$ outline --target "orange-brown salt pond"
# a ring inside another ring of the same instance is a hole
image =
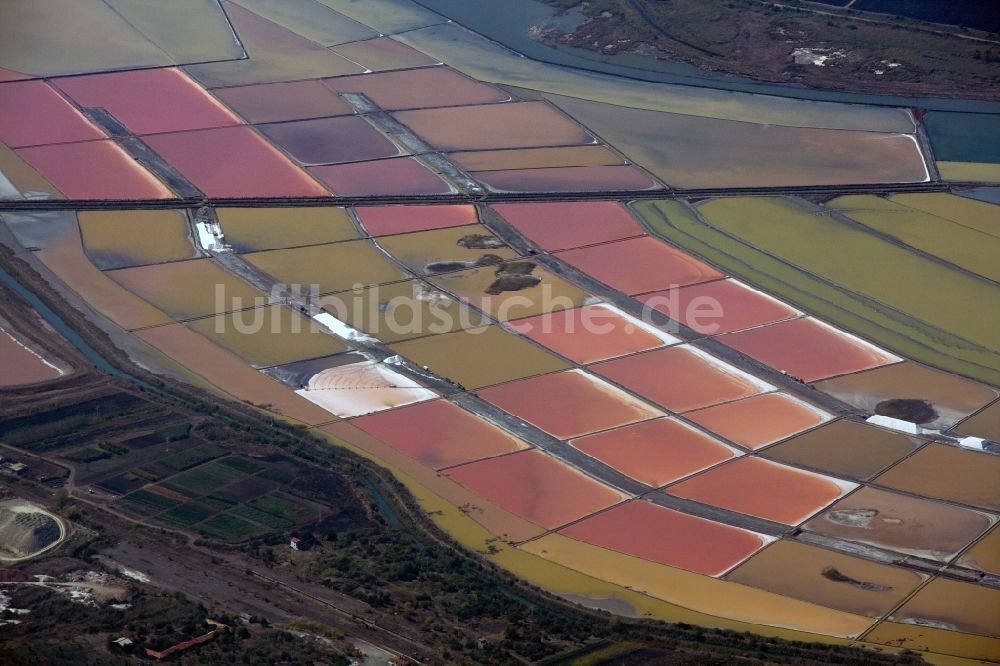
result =
[[[608,192],[631,191],[645,191],[662,187],[646,173],[635,167],[624,165],[606,166],[557,167],[471,172],[474,177],[495,192],[582,192],[603,191]]]
[[[752,450],[758,449],[818,425],[830,419],[831,415],[816,407],[783,393],[770,393],[687,413],[685,417],[729,441]]]
[[[646,236],[561,252],[557,256],[562,260],[613,288],[632,295],[673,288],[723,278],[723,274],[691,256],[654,238]]]
[[[565,439],[661,416],[661,412],[602,380],[578,368],[500,385],[480,391],[479,395],[487,401],[561,439]]]
[[[644,235],[644,230],[626,209],[617,202],[600,201],[596,202],[561,202],[496,204],[492,208],[514,227],[542,249],[548,251],[557,251]]]
[[[828,472],[835,475],[858,479],[867,479],[909,454],[924,443],[922,440],[865,423],[841,419],[799,435],[766,450],[762,455],[771,459]]]
[[[446,400],[440,399],[353,419],[351,423],[396,449],[435,469],[439,469],[529,448],[525,442]]]
[[[677,496],[790,525],[796,525],[854,488],[855,484],[800,470],[762,459],[745,457],[737,459],[669,487],[665,492]]]
[[[678,338],[645,323],[608,304],[597,304],[553,312],[508,322],[507,327],[578,363],[591,363],[681,342]]]
[[[698,349],[685,345],[642,353],[596,364],[590,367],[593,371],[675,412],[683,412],[743,398],[773,390],[772,386]]]
[[[568,537],[651,561],[711,576],[719,576],[744,560],[767,543],[767,537],[738,528],[688,515],[641,500],[636,500],[618,506],[572,525],[559,531]]]
[[[529,450],[471,463],[447,470],[445,474],[457,482],[499,505],[512,513],[551,530],[624,500],[625,495],[579,472],[562,462],[536,450]]]
[[[859,339],[812,318],[801,318],[730,334],[720,338],[725,344],[770,366],[807,382],[811,382],[898,362],[900,358]]]
[[[665,485],[730,459],[739,454],[734,449],[690,426],[673,418],[659,418],[571,440],[573,446],[638,481],[654,487]]]
[[[939,561],[947,561],[989,528],[993,522],[986,514],[949,504],[865,487],[839,501],[803,525],[803,529],[821,534]]]

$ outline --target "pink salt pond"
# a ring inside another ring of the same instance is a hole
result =
[[[684,412],[712,405],[748,397],[773,390],[773,386],[694,347],[683,345],[633,355],[596,364],[590,367],[592,371],[651,400],[675,412]]]
[[[180,70],[172,68],[137,70],[60,78],[52,80],[60,89],[71,97],[82,107],[100,107],[105,109],[135,134],[145,134],[228,126],[240,124],[239,119]]]
[[[561,202],[497,204],[492,207],[509,223],[542,249],[548,251],[557,251],[644,235],[643,229],[624,206],[616,202],[601,201],[597,202]]]
[[[733,443],[755,450],[784,439],[830,420],[832,416],[823,410],[783,393],[771,393],[686,413],[685,417]]]
[[[111,139],[78,143],[59,144],[17,149],[18,154],[69,199],[87,200],[106,199],[166,199],[175,197],[174,193],[140,165]]]
[[[446,67],[432,67],[325,79],[324,83],[337,93],[361,93],[384,110],[395,110],[493,103],[508,101],[510,96],[499,89],[472,79]]]
[[[401,452],[435,469],[440,469],[529,448],[527,444],[503,430],[445,400],[431,401],[354,419],[353,424]]]
[[[744,457],[719,466],[669,487],[665,493],[788,525],[797,525],[854,488],[856,484],[801,470],[760,458]]]
[[[450,468],[444,474],[458,483],[516,515],[546,528],[553,529],[625,500],[625,495],[589,477],[558,460],[533,449]]]
[[[798,316],[798,311],[776,299],[731,279],[725,279],[641,295],[636,298],[650,308],[658,311],[704,335],[722,334],[788,319]]]
[[[581,370],[576,369],[534,377],[499,385],[479,392],[480,397],[508,412],[538,427],[557,438],[564,439],[661,416],[661,412],[611,385]]]
[[[328,186],[337,196],[446,194],[453,191],[452,187],[432,171],[410,156],[347,164],[311,167],[309,171]]]
[[[476,208],[471,205],[459,204],[461,205],[422,205],[357,207],[355,211],[360,219],[365,230],[372,236],[382,236],[468,225],[478,223]]]
[[[598,546],[662,564],[710,576],[722,575],[771,541],[767,537],[753,532],[685,514],[641,500],[635,500],[610,509],[565,528],[560,532],[566,536]]]
[[[571,445],[638,481],[654,487],[660,487],[735,457],[738,452],[706,434],[673,418],[659,418],[571,440]]]
[[[280,197],[315,197],[330,196],[328,192],[249,127],[241,126],[152,135],[143,138],[145,142],[209,197],[228,198]]]
[[[772,367],[807,382],[811,382],[898,362],[902,359],[873,345],[812,318],[801,318],[726,335],[719,338],[725,344]]]
[[[645,191],[661,188],[659,184],[643,171],[633,166],[619,165],[603,166],[557,167],[472,172],[473,176],[493,192],[542,192],[565,193],[598,191],[603,192]]]
[[[679,343],[681,340],[634,317],[609,304],[596,304],[562,310],[508,322],[507,327],[578,363],[586,364]]]
[[[12,148],[59,143],[77,142],[105,138],[105,134],[49,85],[41,80],[0,83],[0,141]]]
[[[615,289],[633,295],[715,280],[724,277],[722,273],[685,253],[654,238],[643,236],[594,246],[569,250],[558,253],[557,257]]]

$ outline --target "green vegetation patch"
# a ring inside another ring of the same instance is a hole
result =
[[[315,513],[309,508],[280,493],[264,496],[250,502],[250,506],[292,522],[299,523],[314,517]]]
[[[229,484],[231,479],[203,467],[194,469],[172,477],[161,484],[165,487],[191,495],[198,496],[210,494],[217,489]]]
[[[145,489],[140,489],[130,494],[123,498],[125,501],[143,504],[160,510],[164,510],[172,508],[181,504],[179,501]]]
[[[246,458],[239,456],[231,456],[219,460],[216,464],[228,467],[241,472],[246,475],[254,474],[264,468],[263,466]]]
[[[186,526],[192,525],[208,518],[217,512],[212,507],[200,502],[195,501],[183,504],[167,511],[157,516],[157,519]]]
[[[169,455],[159,461],[162,464],[172,469],[179,470],[185,470],[207,461],[221,456],[225,454],[227,450],[217,445],[207,443],[196,446],[192,448]]]
[[[258,526],[229,514],[219,514],[203,522],[197,526],[197,531],[209,538],[229,542],[236,542],[245,540],[261,530]]]
[[[255,508],[249,505],[242,505],[230,510],[227,515],[237,515],[273,529],[282,529],[290,527],[295,523],[291,521]]]

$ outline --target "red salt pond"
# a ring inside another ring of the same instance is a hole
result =
[[[511,98],[508,94],[492,86],[477,81],[445,67],[433,67],[418,69],[332,78],[323,80],[325,84],[338,93],[362,93],[382,109],[395,110],[505,102]]]
[[[117,144],[110,140],[102,140],[22,148],[15,152],[69,199],[166,199],[175,197],[172,191],[141,166]]]
[[[735,457],[738,453],[721,442],[673,418],[660,418],[572,440],[571,444],[578,449],[620,471],[638,481],[654,487],[660,487]]]
[[[330,196],[328,192],[249,127],[229,127],[146,136],[143,140],[204,193],[210,197],[234,198],[253,197],[313,197]]]
[[[353,162],[396,156],[400,154],[399,148],[363,118],[359,116],[324,118],[267,124],[258,127],[268,138],[303,165],[314,165]]]
[[[405,157],[338,165],[312,167],[308,170],[320,180],[328,185],[335,194],[344,196],[445,194],[453,192],[451,186],[422,164],[413,158]]]
[[[820,409],[786,394],[773,393],[686,413],[685,417],[733,443],[755,450],[831,420],[832,416]]]
[[[421,205],[357,207],[355,210],[369,236],[380,236],[476,224],[478,220],[474,205]]]
[[[52,81],[63,91],[71,97],[82,107],[100,107],[105,109],[134,133],[143,134],[239,125],[239,119],[180,70],[172,68],[125,71],[103,74],[57,78]]]
[[[710,576],[722,575],[760,549],[770,541],[768,537],[749,531],[682,513],[641,500],[635,500],[588,518],[560,531],[568,537],[640,558]]]
[[[471,463],[447,470],[445,474],[458,483],[516,515],[549,529],[553,529],[625,500],[625,495],[589,477],[558,460],[536,450],[528,450],[512,454]]]
[[[607,304],[596,304],[553,312],[508,322],[507,327],[524,335],[565,357],[579,363],[591,363],[677,343],[681,340],[633,317],[614,306]]]
[[[698,349],[686,345],[637,354],[592,365],[591,370],[675,412],[683,412],[743,398],[773,390],[774,387]]]
[[[354,114],[354,108],[318,80],[284,82],[217,89],[213,90],[213,94],[251,123],[263,123],[292,120],[347,115]]]
[[[727,345],[772,367],[808,382],[814,381],[898,362],[902,359],[849,334],[837,330],[826,324],[812,318],[803,318],[774,324],[723,336],[719,339]]]
[[[856,484],[797,469],[759,458],[744,457],[717,467],[669,487],[665,493],[790,525],[797,525],[821,509],[856,487]]]
[[[0,370],[0,386],[16,386],[44,381],[57,378],[65,374],[60,369],[49,363],[43,358],[23,345],[2,328],[0,328],[0,356],[3,360]]]
[[[570,250],[558,253],[559,258],[615,289],[632,295],[714,280],[724,277],[722,273],[685,253],[654,238],[645,236],[589,247]]]
[[[623,391],[579,369],[575,369],[503,384],[480,391],[479,395],[487,401],[561,439],[565,439],[656,417],[662,413]]]
[[[105,134],[43,80],[0,83],[0,141],[12,148],[48,144],[84,141],[105,138]]]
[[[662,313],[704,335],[722,334],[791,318],[800,315],[798,311],[782,302],[732,279],[725,279],[646,294],[636,297],[647,306]]]
[[[616,202],[600,201],[596,202],[564,202],[496,204],[492,207],[508,222],[542,249],[548,251],[556,251],[644,235],[643,229],[624,206]]]
[[[439,469],[529,448],[527,444],[499,428],[447,401],[441,399],[352,419],[353,424],[392,447],[428,466]]]
[[[557,167],[472,172],[473,176],[494,192],[594,192],[644,191],[661,188],[659,184],[643,171],[635,167],[623,165],[603,166]]]
[[[8,69],[0,68],[0,82],[14,81],[29,79],[33,77]]]

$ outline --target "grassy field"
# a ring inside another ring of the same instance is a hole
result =
[[[179,471],[188,469],[204,462],[223,455],[226,453],[226,449],[216,445],[206,443],[187,450],[170,455],[158,461],[162,464]]]
[[[775,212],[793,216],[799,228],[764,224],[752,234],[754,243],[766,236],[786,246],[794,244],[814,258],[822,259],[827,271],[803,256],[788,257],[781,246],[756,247],[746,239],[703,221],[693,209],[677,201],[645,201],[632,206],[654,233],[727,271],[811,313],[907,357],[992,384],[1000,384],[1000,367],[996,350],[989,347],[997,326],[988,322],[998,314],[963,311],[961,302],[939,303],[939,299],[949,300],[948,294],[963,293],[975,303],[975,293],[983,291],[979,301],[986,304],[997,297],[995,289],[979,283],[972,292],[963,292],[961,286],[936,284],[931,277],[945,270],[911,254],[902,265],[890,263],[901,251],[880,240],[860,234],[835,233],[836,241],[825,240],[818,232],[832,223],[826,218],[805,214],[784,202]],[[757,214],[759,219],[776,206],[772,201],[750,202],[745,198],[731,201],[724,210],[708,208],[713,223],[728,215],[735,221]],[[858,257],[864,258],[871,270],[898,271],[890,290],[885,279],[873,278],[858,268]],[[939,326],[924,320],[908,306],[914,303],[921,306],[919,314],[927,313]],[[879,298],[863,293],[872,286],[880,289]],[[972,278],[949,276],[954,282],[969,283]],[[985,339],[982,344],[967,338],[972,334]],[[937,289],[939,297],[929,306],[930,297]],[[948,318],[957,309],[960,320]],[[853,243],[841,244],[846,235]],[[922,290],[921,284],[928,284],[929,293]]]

